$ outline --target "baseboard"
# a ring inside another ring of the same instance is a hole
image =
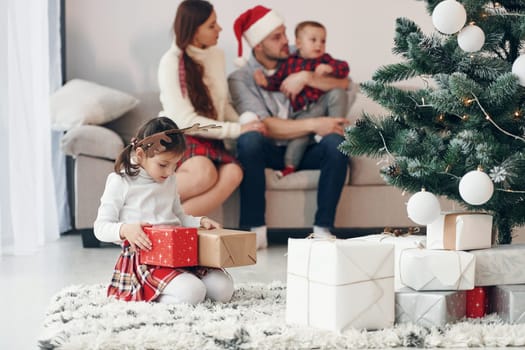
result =
[[[270,243],[286,244],[288,238],[305,238],[313,231],[309,228],[268,228],[268,239]],[[340,239],[354,238],[374,234],[378,234],[384,232],[384,227],[372,228],[335,228],[330,231]],[[425,234],[426,230],[425,228],[421,228],[417,234]],[[397,228],[395,229],[399,229],[403,232],[407,232],[409,228]]]

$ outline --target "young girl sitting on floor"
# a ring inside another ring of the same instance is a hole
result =
[[[122,243],[122,251],[116,263],[107,294],[120,300],[133,301],[157,301],[167,303],[188,303],[195,304],[201,302],[207,297],[213,300],[224,302],[229,301],[233,293],[233,282],[231,276],[224,270],[201,267],[179,268],[162,267],[138,264],[140,251],[151,249],[151,242],[141,227],[146,225],[166,223],[190,227],[217,228],[221,225],[206,217],[196,217],[184,214],[177,190],[175,173],[176,165],[186,148],[183,133],[170,118],[161,117],[152,119],[142,126],[126,148],[121,153],[115,163],[115,172],[108,175],[94,227],[94,232],[99,241]]]

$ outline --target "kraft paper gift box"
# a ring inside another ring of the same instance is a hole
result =
[[[508,284],[525,284],[525,244],[506,244],[487,249],[469,251],[476,256],[476,261],[475,286],[488,286]]]
[[[430,327],[441,327],[448,323],[453,323],[465,317],[466,313],[466,291],[427,291],[421,292],[415,291],[409,288],[404,288],[396,293],[395,323],[413,323],[421,326]]]
[[[376,243],[358,240],[314,239],[288,239],[288,248],[286,322],[290,324],[305,325],[339,332],[351,327],[359,329],[379,329],[392,326],[394,321],[394,281],[393,277],[394,249],[393,245]]]
[[[525,324],[525,284],[521,284],[519,285],[502,285],[493,287],[490,292],[491,312],[496,312],[504,322],[519,324]]]
[[[150,226],[144,226],[143,229],[150,239],[152,243],[152,248],[150,251],[140,250],[139,261],[142,264],[171,267],[177,267],[194,266],[198,264],[198,242],[197,229],[170,225],[154,225]]]
[[[422,235],[415,235],[397,236],[389,234],[375,234],[351,239],[357,239],[380,243],[393,244],[395,248],[394,274],[394,278],[395,290],[397,291],[405,287],[401,282],[399,276],[399,257],[401,253],[404,249],[419,248],[424,248],[426,244],[426,236]]]
[[[492,233],[492,223],[493,219],[492,215],[482,213],[466,212],[450,212],[446,213],[442,213],[439,218],[427,226],[427,249],[467,250],[489,248],[491,247]]]
[[[400,282],[415,290],[468,290],[474,288],[475,266],[475,256],[467,252],[461,251],[435,250],[421,249],[406,249],[401,252],[399,261]]]
[[[223,229],[214,229],[210,230],[198,230],[199,240],[199,255],[198,260],[200,266],[215,267],[219,268],[232,267],[251,265],[256,263],[256,236],[254,232]]]

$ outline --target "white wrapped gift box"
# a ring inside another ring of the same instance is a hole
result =
[[[475,282],[476,286],[486,286],[510,284],[525,284],[525,244],[506,244],[487,249],[469,251],[476,256],[476,267]]]
[[[304,325],[340,332],[349,327],[361,329],[379,329],[392,326],[394,321],[394,304],[395,300],[393,271],[394,267],[394,246],[389,244],[380,244],[358,240],[312,239],[288,239],[286,323]]]
[[[415,291],[409,288],[405,288],[396,292],[395,323],[413,323],[421,326],[430,327],[440,327],[458,321],[466,316],[466,291],[425,291],[421,292]]]
[[[389,234],[375,234],[351,239],[358,239],[370,241],[380,243],[393,244],[395,248],[394,275],[394,283],[396,291],[400,290],[405,287],[401,282],[399,276],[399,257],[401,253],[404,249],[420,248],[424,248],[426,244],[426,236],[422,235],[418,235],[396,236]]]
[[[401,252],[399,260],[399,270],[401,283],[415,290],[468,290],[474,288],[475,266],[475,256],[467,252],[459,251],[416,249],[406,249]]]
[[[447,212],[441,214],[439,218],[427,226],[427,249],[467,250],[489,248],[491,247],[492,227],[492,215],[482,213],[466,212]]]
[[[491,312],[496,312],[502,320],[508,323],[521,324],[525,324],[525,284],[521,284],[517,285],[502,285],[491,288]]]

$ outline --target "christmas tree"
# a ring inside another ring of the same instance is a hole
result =
[[[458,202],[468,210],[489,212],[493,215],[498,234],[499,243],[511,243],[512,229],[525,223],[525,87],[525,55],[519,56],[525,42],[525,0],[502,0],[498,2],[478,0],[446,1],[427,0],[427,7],[437,31],[425,35],[418,25],[408,18],[397,18],[393,52],[403,58],[401,62],[380,67],[374,74],[372,80],[361,84],[362,91],[389,111],[387,115],[370,115],[365,112],[355,124],[346,129],[344,142],[340,146],[341,151],[351,156],[364,155],[383,158],[388,162],[380,171],[387,183],[413,193],[423,189],[436,195],[441,195]],[[398,83],[409,79],[422,79],[421,89],[402,89]],[[465,176],[470,173],[487,177],[488,183],[469,183],[472,179]],[[483,196],[488,193],[488,198],[478,201],[468,196]],[[468,191],[460,193],[460,182],[464,183]]]

